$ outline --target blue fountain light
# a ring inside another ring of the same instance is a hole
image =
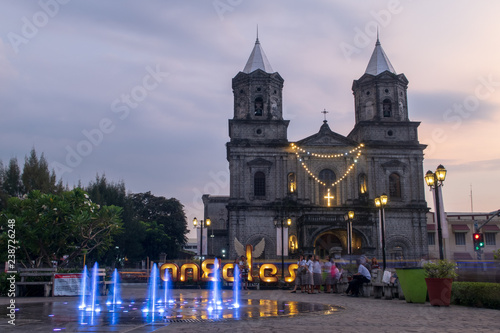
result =
[[[86,307],[85,299],[87,292],[87,283],[88,277],[87,279],[88,274],[87,267],[85,264],[84,269],[82,274],[81,293],[80,291],[81,297],[80,304],[78,308],[81,310],[85,310],[87,306]]]
[[[148,292],[148,301],[145,308],[141,309],[143,313],[151,313],[152,315],[151,320],[155,321],[154,320],[154,314],[159,311],[160,307],[157,303],[161,304],[161,298],[158,298],[158,286],[159,270],[155,262],[151,269]]]
[[[97,262],[96,262],[93,267],[92,272],[92,277],[91,275],[92,282],[91,303],[86,309],[87,311],[98,312],[100,311],[100,309],[97,298],[99,290],[98,289],[98,266]]]
[[[108,298],[108,301],[105,303],[109,306],[110,305],[118,305],[122,304],[121,298],[119,274],[116,268],[115,269],[112,276],[113,285],[112,283],[112,289]]]
[[[240,299],[240,274],[239,265],[235,264],[233,271],[234,280],[233,285],[233,307],[235,308],[239,308],[240,304],[239,305]]]

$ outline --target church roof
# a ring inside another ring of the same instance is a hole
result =
[[[377,39],[374,50],[373,52],[365,72],[366,74],[370,74],[375,76],[385,71],[388,71],[397,74],[395,70],[384,51],[378,38]]]
[[[274,72],[261,46],[258,38],[257,37],[254,47],[250,56],[242,72],[249,74],[258,69],[260,69],[267,73],[274,73]]]
[[[324,120],[323,124],[320,128],[319,132],[297,142],[298,145],[309,146],[356,146],[359,144],[353,140],[342,135],[332,131],[329,126],[326,120]]]

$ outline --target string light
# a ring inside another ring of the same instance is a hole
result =
[[[295,151],[297,158],[303,167],[306,172],[318,183],[323,186],[327,186],[327,184],[319,179],[307,166],[303,159],[301,158],[300,153],[303,153],[313,157],[333,159],[333,158],[346,157],[352,154],[356,153],[352,163],[340,178],[331,184],[328,184],[328,186],[334,186],[338,184],[344,180],[354,168],[354,167],[358,160],[361,155],[361,149],[365,146],[362,143],[356,147],[352,149],[347,152],[334,154],[320,154],[311,152],[299,147],[292,143],[291,146]]]
[[[322,158],[326,158],[330,159],[335,158],[344,157],[354,153],[358,151],[365,146],[364,145],[363,143],[362,143],[349,151],[341,153],[333,154],[321,154],[308,151],[298,146],[293,143],[291,143],[291,145],[292,149],[296,150],[296,153],[301,152],[314,157]]]

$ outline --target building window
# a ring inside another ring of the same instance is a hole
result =
[[[319,174],[318,179],[326,185],[320,185],[319,190],[319,198],[322,205],[327,206],[333,206],[332,201],[334,198],[335,188],[333,184],[336,180],[336,175],[332,170],[328,169],[323,169]]]
[[[360,174],[358,179],[359,183],[359,193],[360,195],[364,195],[367,194],[367,178],[366,174],[362,173],[363,174]]]
[[[428,232],[427,235],[428,241],[428,245],[430,246],[435,245],[435,232]]]
[[[383,117],[391,117],[392,115],[392,104],[390,100],[389,99],[385,99],[383,102]]]
[[[257,196],[265,196],[266,194],[266,185],[265,174],[262,172],[256,172],[254,176],[254,195]]]
[[[291,193],[295,193],[296,191],[296,176],[294,172],[288,174],[288,192]]]
[[[255,116],[262,116],[263,114],[263,101],[262,97],[257,97],[254,102],[254,111]]]
[[[465,237],[466,233],[455,233],[455,244],[458,245],[466,245],[466,242]]]
[[[392,198],[401,198],[401,187],[400,176],[396,173],[392,173],[389,177],[389,196]]]
[[[485,246],[486,245],[496,245],[496,233],[484,233]]]

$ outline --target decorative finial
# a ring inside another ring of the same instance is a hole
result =
[[[326,111],[326,109],[325,109],[322,111],[320,112],[324,114],[324,123],[328,122],[327,121],[326,118],[326,114],[330,112]]]
[[[258,28],[258,24],[257,24],[256,39],[256,43],[259,43],[259,40],[258,35],[259,37]]]
[[[379,28],[377,25],[377,36],[376,45],[380,45],[379,36]]]

